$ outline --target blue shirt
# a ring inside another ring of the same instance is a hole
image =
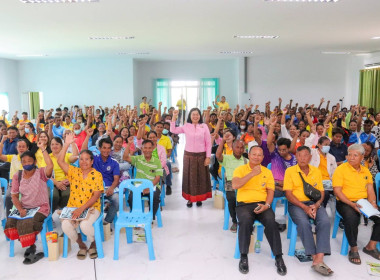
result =
[[[329,153],[333,155],[335,158],[337,163],[338,162],[342,162],[346,160],[346,157],[348,153],[348,149],[346,145],[344,143],[337,145],[333,142],[331,142],[330,145],[330,149]]]
[[[110,156],[109,156],[105,162],[103,161],[101,156],[99,155],[94,155],[94,161],[93,166],[96,170],[102,174],[105,185],[107,187],[111,186],[114,180],[114,176],[116,175],[120,175],[120,172],[119,163]]]
[[[2,153],[3,155],[7,155],[18,154],[17,150],[17,146],[18,138],[15,138],[11,143],[9,138],[4,142],[3,147]]]
[[[63,138],[63,134],[65,130],[66,129],[62,126],[56,127],[55,124],[52,128],[53,135],[54,137],[58,137]]]

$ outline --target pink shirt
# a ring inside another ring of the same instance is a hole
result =
[[[13,175],[12,181],[11,194],[21,194],[21,204],[24,209],[29,209],[33,208],[40,207],[39,212],[48,217],[50,211],[49,200],[49,194],[46,182],[47,182],[49,178],[47,178],[45,173],[45,169],[43,166],[42,168],[36,169],[32,177],[26,179],[22,176],[20,184],[18,181],[18,172]]]
[[[179,134],[184,133],[186,137],[185,151],[196,153],[206,152],[206,157],[211,157],[211,138],[209,129],[206,124],[197,124],[196,126],[190,123],[187,123],[180,127],[176,127],[174,122],[170,122],[170,130],[172,133]]]

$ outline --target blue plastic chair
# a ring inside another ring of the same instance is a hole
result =
[[[380,206],[380,196],[379,192],[380,184],[380,172],[376,174],[375,179],[376,190],[377,200],[377,205]],[[379,148],[378,152],[378,154],[380,150]]]
[[[96,146],[91,146],[87,149],[89,150],[95,154],[98,155],[100,155],[100,152]]]
[[[45,219],[43,223],[43,228],[41,232],[40,231],[41,237],[41,239],[43,247],[44,256],[48,258],[48,248],[46,239],[46,235],[47,231],[53,231],[52,212],[53,193],[54,189],[54,185],[52,180],[48,180],[47,183],[47,187],[49,188],[50,198],[50,213]],[[10,240],[10,251],[9,255],[10,257],[14,257],[14,240]]]
[[[7,190],[8,183],[6,179],[4,178],[0,178],[0,182],[1,186],[0,190],[1,192],[1,188],[4,188],[4,195],[2,199],[3,199],[3,202],[4,210],[6,209],[5,204],[5,202]],[[1,219],[2,226],[4,230],[5,229],[6,219],[5,217],[2,221]],[[7,241],[9,241],[9,237],[8,239],[5,235]]]
[[[271,164],[270,162],[267,166],[268,169],[271,170]]]
[[[99,216],[95,222],[93,224],[95,235],[94,234],[98,258],[100,259],[104,258],[104,252],[102,242],[104,242],[103,220],[104,214],[104,193],[100,196],[101,202],[101,212]],[[63,252],[62,256],[63,258],[67,258],[68,254],[68,237],[65,233],[64,235],[63,248]],[[81,231],[82,241],[86,241],[88,239],[87,238]]]
[[[154,252],[151,226],[153,218],[153,185],[151,181],[144,179],[132,179],[130,180],[126,180],[121,183],[119,187],[119,215],[116,221],[115,225],[114,248],[114,260],[119,260],[119,246],[120,232],[121,228],[126,228],[126,233],[127,243],[132,243],[133,241],[132,235],[133,235],[132,229],[135,227],[141,227],[145,228],[146,240],[148,246],[149,258],[151,260],[155,260],[155,256]],[[123,193],[125,189],[131,190],[133,197],[133,206],[131,212],[125,212],[123,208]],[[149,188],[150,192],[149,191],[150,211],[145,213],[144,213],[141,206],[141,195],[144,189]]]
[[[274,213],[275,213],[277,202],[280,201],[283,205],[284,203],[284,215],[287,215],[288,213],[288,205],[286,197],[285,196],[283,197],[274,197],[272,202],[271,207]]]
[[[255,221],[254,224],[255,229],[256,227],[257,233],[257,240],[261,242],[263,241],[264,230],[264,226],[258,221]],[[234,257],[235,259],[239,259],[240,257],[239,239],[239,237],[238,239],[239,234],[236,234],[236,243]],[[271,252],[271,257],[274,258],[273,252]],[[238,230],[239,232],[239,228],[238,226]]]
[[[347,238],[344,230],[343,229],[343,233],[341,249],[340,255],[346,256],[348,253],[349,246]],[[342,218],[340,214],[336,210],[335,216],[333,228],[332,237],[334,239],[336,238],[337,232],[339,228],[339,224]]]
[[[161,183],[161,189],[160,200],[160,204],[161,206],[165,206],[166,189],[166,185],[165,183]]]
[[[175,163],[175,149],[173,149],[171,153],[171,156],[170,157],[172,162]]]

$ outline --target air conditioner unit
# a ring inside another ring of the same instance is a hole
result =
[[[374,62],[376,63],[365,64],[365,68],[375,68],[380,67],[380,62]]]

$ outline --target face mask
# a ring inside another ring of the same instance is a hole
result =
[[[246,127],[247,126],[240,126],[240,129],[244,130]]]
[[[28,128],[25,128],[25,132],[27,135],[30,131]]]
[[[167,135],[169,131],[167,129],[163,129],[162,133],[165,135]]]
[[[24,170],[29,171],[30,171],[36,168],[36,165],[32,164],[30,165],[24,165],[23,168]]]
[[[330,146],[322,146],[322,149],[321,149],[324,154],[325,154],[329,153],[330,149]]]
[[[74,130],[74,133],[77,135],[79,135],[81,132],[80,128],[79,130]]]
[[[363,122],[364,121],[367,120],[367,117],[362,117]]]

